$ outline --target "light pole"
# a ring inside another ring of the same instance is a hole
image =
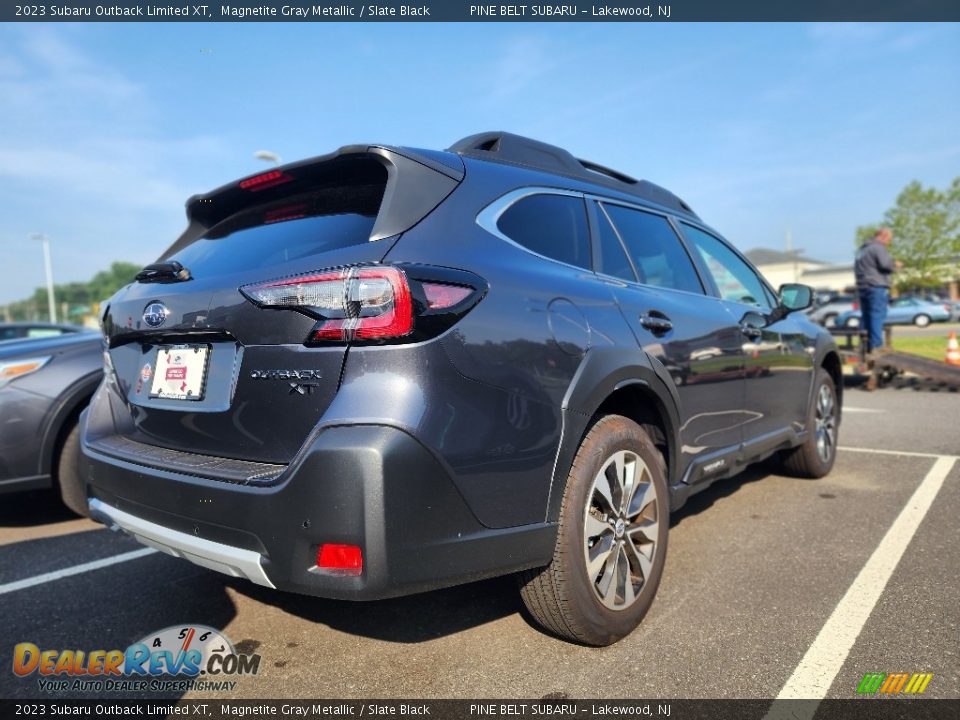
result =
[[[281,158],[276,154],[270,151],[262,150],[254,152],[254,158],[273,163],[276,167],[281,164]]]
[[[49,320],[52,324],[56,322],[55,300],[49,239],[45,234],[38,233],[30,234],[30,239],[39,240],[43,243],[48,299]]]

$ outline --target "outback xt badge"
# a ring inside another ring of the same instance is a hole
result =
[[[250,371],[250,378],[255,379],[278,380],[322,380],[322,372],[315,370],[294,370],[272,369],[255,369]]]

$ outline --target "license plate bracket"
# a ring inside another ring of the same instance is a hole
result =
[[[164,345],[157,348],[150,394],[151,398],[193,401],[203,400],[206,383],[206,379],[211,349],[210,345],[181,344],[183,345]]]

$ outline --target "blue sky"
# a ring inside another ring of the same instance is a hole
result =
[[[791,228],[795,246],[822,260],[849,261],[855,226],[877,220],[910,179],[943,187],[960,171],[960,25],[792,24],[422,24],[332,25],[292,24],[0,24],[0,212],[0,303],[22,298],[44,283],[41,247],[27,235],[41,231],[51,238],[56,281],[85,280],[115,259],[150,263],[184,226],[183,203],[188,196],[266,167],[252,152],[265,148],[291,161],[353,143],[369,141],[444,148],[461,136],[484,130],[505,129],[561,145],[578,155],[664,185],[688,201],[701,216],[740,247],[782,247],[785,230]]]

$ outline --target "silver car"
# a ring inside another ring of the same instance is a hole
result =
[[[932,322],[945,322],[950,320],[952,312],[948,304],[931,302],[913,297],[903,297],[891,301],[889,306],[884,324],[912,324],[918,327],[926,327]],[[843,327],[852,328],[860,327],[862,320],[861,312],[857,310],[842,314],[836,320],[836,324]]]
[[[809,312],[808,317],[815,322],[826,327],[831,327],[835,326],[837,317],[847,312],[857,309],[857,298],[852,295],[837,295],[833,299]]]

